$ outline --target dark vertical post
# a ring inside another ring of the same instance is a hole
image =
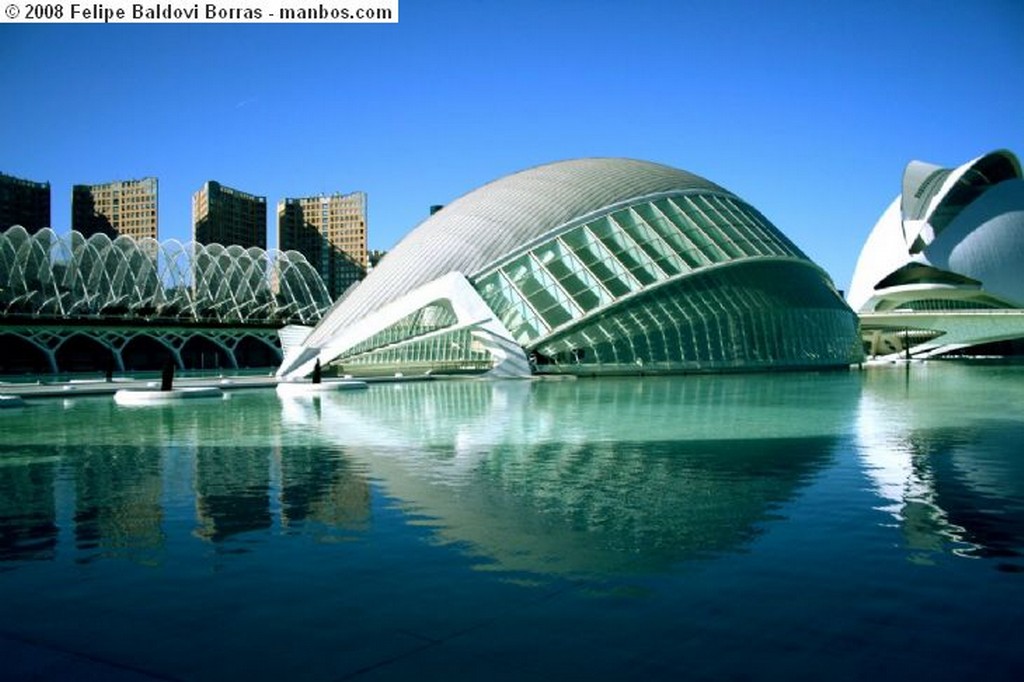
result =
[[[172,390],[173,379],[174,375],[174,362],[172,358],[168,357],[163,367],[161,381],[161,391],[168,391]]]

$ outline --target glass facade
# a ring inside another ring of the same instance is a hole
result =
[[[476,278],[477,290],[521,344],[528,345],[602,307],[661,283],[709,267],[741,259],[769,256],[803,258],[799,251],[754,210],[734,197],[707,193],[657,197],[592,219],[568,229]]]
[[[736,267],[718,268],[662,286],[544,339],[534,346],[533,360],[538,372],[609,373],[708,371],[830,366],[847,362],[853,355],[856,324],[849,311],[820,286],[820,274],[810,267],[795,263],[763,261]]]
[[[855,319],[833,290],[823,286],[823,277],[796,248],[752,208],[730,194],[690,193],[651,198],[586,220],[510,258],[476,278],[476,289],[520,344],[533,352],[538,371],[577,369],[581,371],[616,370],[657,367],[663,370],[705,369],[767,365],[835,364],[837,359],[849,357],[850,347],[845,341],[856,328]]]
[[[405,342],[379,348],[355,356],[347,355],[339,358],[330,364],[339,372],[348,372],[362,374],[401,372],[413,372],[424,373],[431,372],[454,373],[466,372],[477,373],[490,369],[492,365],[492,356],[473,335],[473,329],[463,327],[442,333],[416,337]]]
[[[847,366],[861,357],[856,317],[821,270],[758,211],[728,191],[700,177],[664,166],[626,159],[580,159],[549,164],[506,176],[458,199],[422,223],[390,252],[379,268],[341,301],[303,342],[305,349],[284,360],[280,376],[308,374],[315,352],[347,368],[358,362],[364,370],[425,371],[449,366],[478,367],[494,376],[521,376],[533,373],[631,373]],[[454,319],[449,327],[424,330],[418,316],[448,299]],[[395,306],[386,318],[377,312]]]
[[[463,370],[482,371],[490,368],[490,355],[472,335],[472,329],[464,327],[449,329],[457,325],[457,318],[448,301],[440,300],[427,305],[352,347],[337,357],[329,366],[340,374],[352,370],[364,373],[372,368],[385,372],[414,368],[421,370]]]

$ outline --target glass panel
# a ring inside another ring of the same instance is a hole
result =
[[[478,285],[481,295],[517,341],[523,342],[531,340],[548,331],[547,327],[543,324],[535,311],[527,304],[520,291],[513,286],[500,270],[482,279]],[[526,267],[521,264],[520,270]]]
[[[689,196],[684,199],[684,210],[708,235],[719,247],[729,255],[731,259],[742,257],[744,253],[735,245],[733,235],[724,228],[711,210],[704,197],[700,196]]]
[[[693,243],[703,262],[707,264],[725,261],[729,257],[712,240],[708,235],[681,206],[686,204],[686,197],[664,200],[667,207],[665,215],[675,222],[681,231],[691,243]]]
[[[582,316],[582,312],[576,307],[554,279],[537,261],[528,254],[513,261],[503,269],[514,286],[518,288],[526,298],[531,307],[539,313],[550,329],[575,318]]]
[[[608,249],[614,257],[620,261],[643,285],[649,285],[664,277],[656,271],[650,260],[635,244],[616,223],[606,216],[586,225],[601,241]]]
[[[735,209],[735,203],[719,196],[710,195],[704,198],[720,217],[722,222],[728,224],[735,234],[734,239],[748,255],[767,255],[773,252],[764,242],[761,231],[754,226],[745,215]]]
[[[760,235],[762,242],[765,246],[768,253],[795,256],[800,254],[797,248],[786,239],[783,234],[770,226],[759,214],[746,204],[735,202],[731,202],[734,211],[742,215],[746,223]]]
[[[634,208],[638,214],[652,230],[654,230],[663,241],[677,256],[676,262],[683,272],[699,266],[700,260],[689,253],[696,248],[681,233],[678,227],[671,221],[652,203],[636,205]]]
[[[611,254],[603,244],[598,240],[583,226],[570,231],[563,235],[563,240],[586,267],[590,270],[616,299],[633,291],[639,290],[641,286]]]
[[[735,227],[732,219],[722,214],[711,200],[712,196],[698,195],[690,198],[696,208],[709,222],[721,236],[721,243],[724,249],[734,257],[741,257],[751,255],[757,255],[757,251],[745,243],[746,239]]]
[[[614,300],[597,279],[573,253],[558,239],[537,249],[534,253],[540,261],[556,279],[581,310],[588,311]]]
[[[343,372],[347,367],[359,367],[362,372],[372,366],[379,371],[409,370],[413,365],[435,371],[468,370],[485,371],[493,365],[491,355],[474,339],[472,330],[463,328],[421,339],[414,339],[401,344],[395,344],[353,356],[347,356],[334,361],[330,364]]]
[[[615,221],[646,254],[656,267],[655,272],[660,272],[668,276],[678,274],[686,268],[670,246],[666,244],[653,228],[647,224],[638,212],[628,209],[616,213],[612,216]]]
[[[427,334],[456,324],[457,319],[448,302],[444,301],[438,301],[418,310],[349,349],[342,357],[354,356],[378,348]]]
[[[855,317],[822,292],[820,278],[810,271],[771,265],[723,271],[702,277],[677,281],[610,311],[609,315],[547,342],[544,346],[554,353],[572,348],[574,371],[627,371],[709,369],[767,366],[810,366],[830,360],[844,362],[850,357],[850,338],[856,339]]]
[[[481,296],[498,317],[500,320],[512,304],[510,298],[506,294],[508,286],[504,281],[503,277],[499,272],[495,272],[480,280],[477,284],[477,288]]]

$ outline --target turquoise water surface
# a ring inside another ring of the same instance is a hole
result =
[[[367,390],[285,400],[271,390],[236,390],[224,398],[142,408],[117,407],[110,397],[42,400],[0,413],[0,679],[314,679],[653,679],[1024,680],[1024,368],[932,362],[840,373],[546,381],[446,381],[373,385]]]

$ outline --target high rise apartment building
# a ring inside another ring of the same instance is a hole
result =
[[[30,233],[34,233],[45,227],[49,227],[51,219],[51,188],[48,182],[41,183],[0,173],[0,232],[14,225],[21,225]]]
[[[154,176],[140,179],[124,180],[101,184],[85,185],[74,185],[72,189],[72,229],[88,237],[98,233],[104,233],[112,239],[122,235],[137,239],[158,238],[158,181]]]
[[[254,246],[265,249],[267,244],[267,229],[266,198],[228,187],[214,181],[208,181],[192,196],[193,240],[203,244],[240,245],[247,248]]]
[[[336,299],[353,284],[365,276],[368,264],[367,237],[367,198],[365,192],[355,192],[348,194],[337,194],[298,198],[285,198],[278,203],[278,249],[283,250],[296,250],[303,254],[320,274],[331,296]]]

